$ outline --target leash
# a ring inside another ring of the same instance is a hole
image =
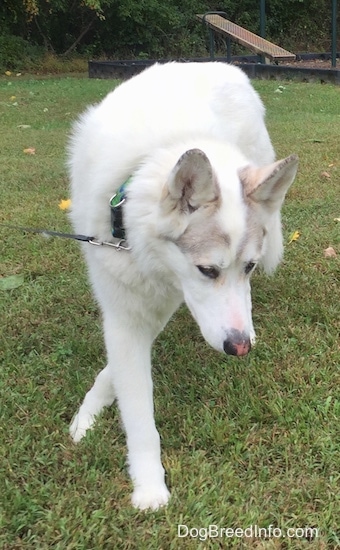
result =
[[[43,229],[18,226],[12,226],[14,225],[0,223],[0,227],[5,227],[12,230],[23,231],[21,232],[39,234],[49,237],[55,237],[74,240],[88,243],[92,245],[99,246],[108,246],[113,248],[118,251],[123,250],[127,251],[131,250],[131,247],[127,246],[125,239],[118,239],[116,243],[107,241],[101,241],[93,237],[80,234],[75,234],[65,233]]]
[[[109,203],[111,214],[111,232],[113,237],[118,242],[101,241],[93,237],[80,234],[74,234],[66,233],[44,229],[24,227],[20,226],[14,226],[7,224],[0,223],[0,227],[4,227],[13,230],[43,235],[47,237],[55,237],[74,240],[88,243],[95,246],[108,246],[118,251],[129,251],[132,249],[128,245],[125,238],[125,228],[123,222],[123,206],[126,200],[126,188],[132,179],[131,175],[120,187],[116,193],[110,199]]]

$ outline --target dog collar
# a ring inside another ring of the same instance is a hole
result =
[[[113,237],[121,239],[125,239],[125,229],[123,221],[123,206],[125,202],[126,198],[126,188],[132,179],[131,175],[120,187],[116,193],[112,196],[110,200],[111,220],[111,231]]]

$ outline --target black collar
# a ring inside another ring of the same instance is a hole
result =
[[[123,221],[123,206],[126,200],[126,188],[131,180],[131,175],[122,185],[115,194],[111,197],[110,201],[111,217],[111,231],[113,237],[121,239],[125,239],[125,229]]]

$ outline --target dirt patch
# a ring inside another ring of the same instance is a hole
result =
[[[280,63],[281,65],[294,67],[295,68],[300,68],[323,69],[340,69],[340,61],[338,58],[336,67],[332,67],[331,63],[331,59],[313,59],[305,60],[307,59],[302,59],[294,62],[284,62]]]

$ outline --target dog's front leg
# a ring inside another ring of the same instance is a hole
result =
[[[127,319],[119,318],[119,327],[116,319],[106,317],[104,324],[105,330],[105,337],[109,361],[108,366],[113,384],[127,438],[129,470],[134,486],[132,497],[132,504],[139,509],[156,509],[166,504],[169,498],[169,492],[164,481],[164,470],[161,463],[160,450],[160,438],[154,422],[153,393],[153,387],[151,373],[151,348],[155,334],[151,327],[147,327],[147,322],[140,323]]]

